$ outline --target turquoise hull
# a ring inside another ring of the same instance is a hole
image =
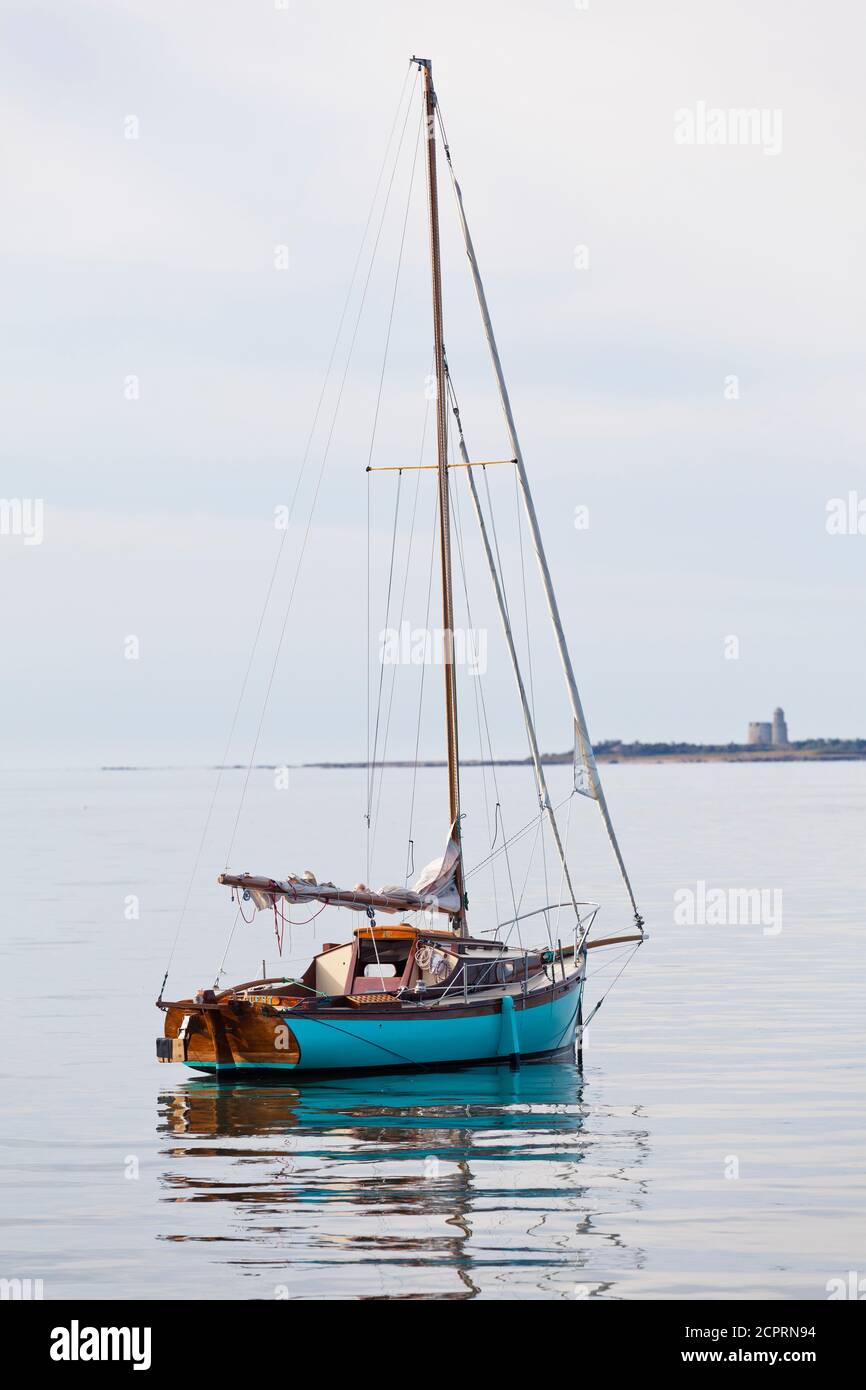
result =
[[[548,1055],[574,1045],[583,981],[575,978],[573,987],[529,1008],[515,1008],[508,996],[497,1011],[463,1011],[451,1018],[444,1011],[434,1017],[414,1015],[407,1017],[362,1017],[356,1012],[336,1011],[332,1014],[292,1014],[287,1020],[301,1050],[298,1062],[185,1063],[197,1070],[222,1073],[261,1071],[288,1073],[378,1070],[396,1067],[430,1067]]]

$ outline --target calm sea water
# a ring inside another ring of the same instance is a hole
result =
[[[866,1270],[864,1071],[864,947],[866,764],[608,766],[609,795],[650,935],[588,1029],[583,1070],[567,1063],[279,1086],[220,1085],[154,1061],[161,1016],[153,1009],[215,776],[199,771],[17,773],[5,779],[0,827],[3,851],[2,1277],[42,1278],[46,1297],[754,1298],[826,1298],[827,1280]],[[313,867],[322,877],[363,876],[362,774],[298,771],[284,793],[264,770],[252,779],[232,865],[271,874]],[[168,988],[169,997],[212,983],[232,924],[232,906],[213,880],[223,865],[241,777],[226,773]],[[593,807],[582,799],[572,806],[571,846],[581,892],[605,904],[598,931],[628,927],[628,916]],[[742,925],[676,922],[673,905],[699,886],[765,890],[769,916]],[[398,881],[404,873],[406,774],[389,775],[372,881]],[[271,921],[266,914],[235,932],[226,966],[228,979],[249,979],[277,960]],[[440,773],[419,779],[415,840],[419,864],[439,850]],[[341,913],[326,926],[294,927],[281,967],[290,973],[318,940],[344,937],[354,922]],[[514,848],[528,903],[544,886],[544,868],[528,835]],[[589,1000],[599,997],[626,959],[615,950],[595,953]],[[480,874],[474,881],[475,927],[495,921],[494,889]],[[505,768],[498,773],[503,810],[526,788],[526,772]],[[489,831],[469,819],[467,858],[484,859]],[[466,799],[481,802],[480,773],[470,774]],[[566,795],[567,775],[556,770],[553,796]]]

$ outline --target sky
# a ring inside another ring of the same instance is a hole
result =
[[[422,161],[411,175],[421,106],[411,54],[430,56],[592,738],[729,742],[784,705],[792,738],[866,736],[864,569],[866,563],[864,447],[864,18],[855,3],[639,3],[635,0],[468,3],[149,0],[4,3],[2,66],[3,188],[2,496],[6,501],[0,541],[4,639],[2,757],[7,766],[167,764],[364,758],[379,706],[379,749],[393,757],[442,755],[441,670],[407,662],[382,667],[380,635],[387,626],[427,627],[434,475],[365,471],[433,460],[429,392],[432,339]],[[463,478],[453,477],[463,560],[456,579],[458,622],[484,636],[484,675],[458,671],[466,755],[524,756],[527,748]],[[545,749],[570,745],[567,704],[525,533],[520,530],[511,468],[486,473],[513,617]],[[446,343],[472,456],[499,460],[509,453],[444,168],[440,167]],[[391,170],[395,174],[339,406],[342,373]],[[304,470],[300,469],[360,245],[359,269]],[[737,127],[736,110],[759,112],[755,126]],[[288,530],[274,522],[298,491]],[[839,498],[848,521],[827,526]]]

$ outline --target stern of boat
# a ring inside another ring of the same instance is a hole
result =
[[[289,1024],[274,1005],[283,1002],[267,996],[219,998],[211,991],[204,991],[194,999],[167,1003],[159,1000],[159,1005],[165,1012],[164,1033],[156,1039],[156,1059],[162,1063],[179,1063],[208,1070],[221,1067],[250,1067],[297,1066],[300,1054],[297,1040]]]

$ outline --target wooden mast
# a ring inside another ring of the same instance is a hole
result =
[[[449,793],[449,819],[460,848],[455,875],[455,884],[461,904],[457,917],[460,934],[466,934],[466,926],[460,818],[459,770],[456,674],[454,659],[452,572],[451,561],[447,443],[447,397],[443,329],[436,152],[436,97],[433,85],[431,59],[414,59],[423,75],[423,94],[426,130],[427,170],[432,289],[437,432],[437,453],[444,655],[446,732]]]

